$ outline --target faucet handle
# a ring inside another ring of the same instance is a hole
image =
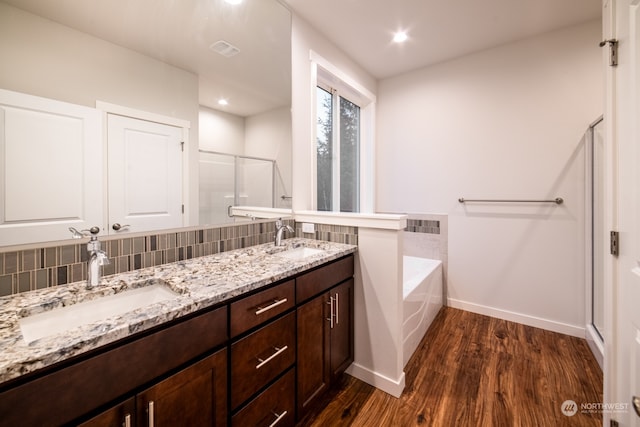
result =
[[[73,227],[69,227],[68,229],[72,234],[72,238],[77,239],[79,239],[85,237],[83,233],[75,228]]]
[[[99,232],[100,232],[100,228],[98,226],[94,226],[89,229],[85,229],[80,231],[73,227],[68,227],[69,230],[72,234],[72,238],[78,239],[86,237],[87,237],[90,233],[92,238],[96,237]]]

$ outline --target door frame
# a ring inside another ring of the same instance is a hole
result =
[[[184,142],[182,168],[182,201],[184,208],[182,226],[190,226],[189,222],[191,208],[190,197],[190,182],[189,177],[190,155],[189,133],[191,128],[191,122],[187,120],[181,119],[110,103],[98,100],[95,107],[103,113],[103,140],[108,142],[108,115],[111,114],[168,125],[180,128],[182,128],[182,139]],[[109,218],[108,211],[108,191],[103,191],[103,203],[104,209],[103,216],[104,220],[102,225],[103,229],[109,232],[108,225]],[[103,182],[108,182],[108,165],[106,164],[108,157],[108,145],[106,142],[103,146],[103,156],[105,164],[103,166]]]
[[[611,255],[605,263],[605,270],[608,281],[605,291],[605,331],[604,402],[616,405],[625,405],[619,414],[603,411],[603,424],[608,426],[613,418],[623,426],[640,425],[640,421],[631,405],[629,393],[631,384],[632,378],[629,371],[632,354],[625,353],[629,327],[637,312],[628,310],[629,299],[627,295],[638,283],[637,273],[633,279],[629,270],[631,266],[637,267],[640,248],[639,236],[640,220],[636,217],[639,206],[637,163],[640,149],[638,145],[638,126],[635,120],[640,111],[637,73],[640,66],[638,34],[640,22],[632,25],[630,12],[632,7],[640,8],[640,0],[603,0],[603,40],[617,40],[619,66],[609,66],[609,47],[603,50],[605,69],[605,137],[609,148],[607,152],[607,174],[606,223],[610,230],[620,231],[621,238],[619,258]]]
[[[605,196],[606,204],[604,212],[604,229],[618,230],[617,211],[617,178],[616,174],[617,166],[617,144],[615,128],[615,84],[616,78],[615,71],[608,63],[608,48],[604,47],[602,51],[602,61],[604,72],[605,95],[604,100],[604,130],[606,145],[604,164],[605,188]],[[603,375],[603,402],[615,402],[615,388],[616,366],[615,359],[616,327],[616,298],[618,281],[617,262],[613,256],[608,256],[604,261],[604,271],[605,285],[604,300],[605,330],[604,352]],[[614,0],[602,0],[602,40],[615,39],[615,22],[616,21]],[[611,415],[603,412],[603,425],[610,425]]]

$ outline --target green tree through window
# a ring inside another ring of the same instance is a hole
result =
[[[318,87],[317,94],[317,210],[324,211],[359,212],[360,138],[360,107],[356,104],[337,94]],[[335,111],[336,101],[339,108]],[[339,133],[335,128],[339,126]]]

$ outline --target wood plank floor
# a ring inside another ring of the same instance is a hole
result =
[[[602,402],[602,373],[585,340],[451,308],[444,307],[439,313],[406,368],[406,387],[401,397],[397,399],[346,374],[344,381],[326,400],[326,406],[319,412],[309,414],[297,426],[386,426],[554,426],[602,426],[602,417],[600,413],[590,414],[580,411],[581,403]],[[561,413],[561,403],[570,399],[577,403],[578,412],[569,418]]]

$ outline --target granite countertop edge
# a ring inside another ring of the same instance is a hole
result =
[[[258,289],[355,252],[358,246],[301,238],[283,240],[283,246],[277,247],[270,243],[177,262],[104,277],[98,287],[87,291],[85,281],[0,298],[0,384],[17,378],[155,327],[203,309],[217,305],[248,292]],[[144,286],[163,283],[178,294],[175,298],[82,326],[57,334],[26,343],[21,332],[19,320],[23,317]],[[274,254],[301,246],[322,249],[323,253],[296,260],[292,260]]]

